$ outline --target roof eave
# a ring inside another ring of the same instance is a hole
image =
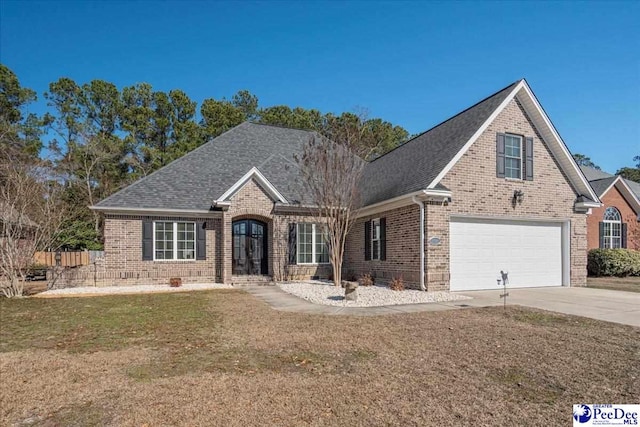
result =
[[[386,211],[412,204],[414,197],[422,201],[450,202],[452,199],[452,192],[447,190],[435,189],[424,189],[412,192],[397,197],[372,204],[359,209],[357,216],[358,218],[371,215],[377,213]]]

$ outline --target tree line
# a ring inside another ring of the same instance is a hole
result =
[[[626,179],[639,183],[640,183],[640,155],[638,155],[633,157],[634,166],[630,167],[622,167],[615,172],[615,175],[619,175]],[[599,170],[601,170],[600,166],[599,166],[587,156],[579,153],[573,154],[574,159],[579,166],[585,166],[593,168]]]
[[[72,250],[85,249],[100,249],[102,245],[102,221],[99,214],[87,208],[136,180],[164,166],[213,138],[245,121],[316,131],[326,137],[348,143],[362,158],[373,159],[409,140],[409,134],[405,129],[379,118],[370,118],[363,112],[324,113],[317,110],[282,105],[263,107],[259,105],[258,97],[247,90],[240,90],[229,99],[206,98],[199,107],[183,90],[158,91],[146,82],[122,88],[103,80],[80,83],[66,77],[53,81],[42,95],[50,111],[40,116],[30,111],[39,94],[31,89],[22,86],[17,76],[6,65],[0,64],[0,152],[3,162],[24,162],[32,168],[38,163],[40,170],[47,169],[55,186],[60,186],[63,200],[70,208],[57,241],[57,246]]]

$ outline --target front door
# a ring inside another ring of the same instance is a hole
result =
[[[265,223],[256,220],[246,219],[233,222],[233,258],[232,273],[235,275],[264,275],[268,274],[267,257],[267,227]]]

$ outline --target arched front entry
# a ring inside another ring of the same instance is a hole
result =
[[[232,226],[233,232],[233,249],[232,274],[237,275],[268,275],[268,258],[267,227],[266,223],[251,219],[244,219],[242,220],[234,221]]]

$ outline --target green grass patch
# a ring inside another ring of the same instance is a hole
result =
[[[640,293],[640,277],[626,277],[622,278],[616,277],[589,277],[587,280],[587,287],[594,288],[613,290]]]
[[[80,352],[85,352],[117,350],[136,345],[154,348],[180,346],[186,343],[196,344],[215,342],[221,314],[212,308],[210,293],[190,293],[131,295],[84,298],[34,299],[0,299],[0,311],[2,318],[2,327],[0,331],[0,352],[14,351],[33,348],[66,350]]]
[[[111,296],[84,298],[33,299],[0,300],[3,327],[0,331],[0,352],[16,351],[37,348],[83,353],[99,351],[114,351],[136,346],[152,349],[154,356],[150,362],[128,367],[126,374],[135,380],[146,381],[201,372],[222,372],[248,374],[263,372],[347,372],[376,357],[376,353],[360,349],[344,352],[322,351],[309,351],[304,348],[291,348],[268,350],[257,348],[250,338],[233,328],[236,321],[253,319],[252,312],[243,312],[241,307],[230,313],[229,302],[245,296],[241,291],[216,291],[210,292]],[[271,325],[272,330],[280,327]]]
[[[509,388],[511,392],[508,399],[518,402],[526,401],[527,402],[537,403],[554,404],[562,395],[566,391],[564,387],[548,378],[544,375],[538,372],[531,372],[519,367],[510,367],[505,369],[497,370],[491,376],[495,381]]]

